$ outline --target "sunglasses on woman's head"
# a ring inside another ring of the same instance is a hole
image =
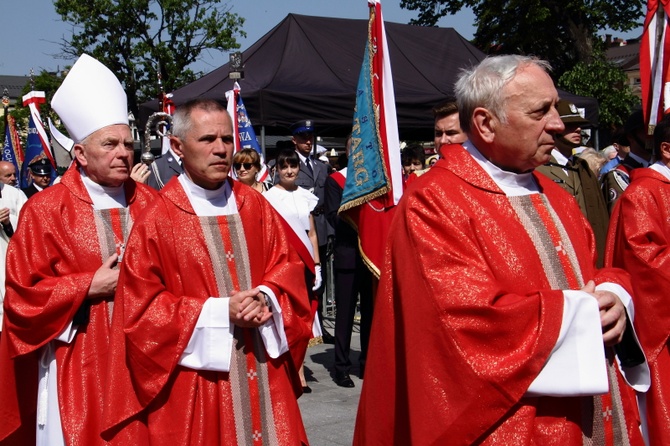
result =
[[[238,170],[243,166],[245,170],[249,170],[252,168],[253,164],[251,163],[234,163],[233,166],[235,170]]]

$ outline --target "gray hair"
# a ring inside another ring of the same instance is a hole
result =
[[[456,83],[454,89],[459,109],[460,124],[464,132],[469,132],[471,128],[471,119],[475,108],[480,107],[486,108],[503,123],[506,123],[506,114],[504,104],[503,87],[515,77],[519,68],[531,65],[535,65],[548,72],[552,69],[550,64],[546,61],[530,56],[510,55],[488,57],[472,68],[462,69],[459,78]]]
[[[182,140],[192,128],[191,114],[195,109],[199,109],[208,112],[227,112],[227,109],[220,103],[215,100],[203,98],[197,98],[188,101],[185,103],[177,107],[172,119],[172,134]]]
[[[608,159],[614,154],[618,153],[617,149],[614,145],[610,145],[599,151],[601,152],[600,153]]]

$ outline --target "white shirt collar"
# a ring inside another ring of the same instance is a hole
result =
[[[556,162],[562,166],[566,166],[569,160],[569,159],[562,154],[558,149],[554,148],[555,149],[552,149],[551,155],[555,158]]]
[[[306,164],[308,159],[311,161],[311,157],[309,157],[309,158],[305,156],[300,152],[297,150],[295,150],[299,157],[301,162],[305,164]]]
[[[224,184],[216,190],[211,190],[205,189],[193,183],[187,175],[179,175],[178,179],[184,190],[197,216],[216,216],[237,214],[238,210],[232,189],[228,181],[224,181]]]
[[[469,140],[462,145],[473,157],[476,162],[486,171],[505,194],[509,196],[519,196],[539,193],[539,188],[531,172],[519,174],[503,170],[498,167],[485,158]]]
[[[109,187],[100,185],[89,178],[81,167],[79,170],[81,175],[82,181],[93,203],[94,210],[95,209],[126,208],[127,204],[125,196],[125,190],[123,185],[116,187]]]
[[[661,174],[667,178],[669,181],[670,179],[670,167],[660,161],[656,162],[650,166],[651,169]]]

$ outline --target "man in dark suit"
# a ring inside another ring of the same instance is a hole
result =
[[[52,167],[48,159],[42,158],[29,165],[29,170],[32,181],[31,185],[22,189],[28,198],[37,193],[50,186],[51,181]]]
[[[300,160],[299,171],[296,185],[308,190],[318,197],[319,201],[313,212],[319,245],[319,254],[321,259],[326,259],[326,248],[329,236],[334,235],[334,231],[328,222],[324,213],[325,191],[325,183],[329,173],[329,167],[317,159],[315,155],[314,120],[301,120],[291,126],[292,140]],[[334,337],[323,328],[323,342],[334,344]],[[324,293],[326,278],[323,273],[322,287],[317,292],[320,296]],[[319,301],[319,315],[323,324],[322,310],[323,300],[322,297]]]
[[[151,187],[157,190],[161,190],[168,182],[172,177],[177,176],[183,172],[180,160],[170,148],[166,153],[152,163],[150,167],[151,173],[146,184]]]
[[[372,318],[372,274],[363,261],[358,248],[358,235],[356,229],[338,216],[347,171],[346,162],[345,167],[329,176],[325,185],[325,214],[330,224],[335,228],[334,263],[336,315],[335,322],[335,383],[341,387],[354,387],[355,385],[349,374],[352,363],[349,357],[352,332],[357,303],[360,295],[360,339],[361,349],[359,359],[360,377],[363,378]],[[347,150],[349,149],[350,137],[347,141]]]
[[[639,109],[632,112],[623,127],[624,133],[628,143],[628,147],[622,147],[618,155],[621,160],[621,164],[627,168],[629,173],[633,169],[649,166],[652,158],[652,150],[653,144],[649,143],[651,139],[647,134],[647,128],[644,121],[642,110]]]
[[[647,127],[641,110],[635,110],[629,116],[623,127],[623,134],[619,139],[615,145],[617,149],[618,153],[617,157],[620,162],[617,166],[606,173],[602,179],[604,195],[610,213],[613,211],[615,203],[626,189],[630,182],[630,174],[632,170],[649,166],[652,156],[651,150],[647,143],[649,140],[647,133]]]

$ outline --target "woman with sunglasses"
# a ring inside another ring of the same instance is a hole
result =
[[[243,149],[236,153],[233,158],[233,167],[238,180],[243,183],[262,193],[268,189],[267,184],[257,181],[257,176],[261,169],[261,163],[259,153],[252,149]]]
[[[321,279],[318,241],[313,217],[311,213],[318,203],[318,198],[310,192],[296,185],[296,180],[298,176],[300,159],[294,149],[285,149],[280,152],[276,160],[276,165],[279,182],[263,194],[270,203],[283,219],[289,240],[296,240],[293,244],[306,265],[306,276],[309,287],[316,291],[321,285]],[[319,322],[315,319],[312,330],[314,338],[310,343],[319,342],[322,335]],[[310,393],[311,389],[307,386],[302,365],[299,371],[300,378],[304,393]],[[312,291],[309,296],[316,319],[317,302],[316,297]]]

